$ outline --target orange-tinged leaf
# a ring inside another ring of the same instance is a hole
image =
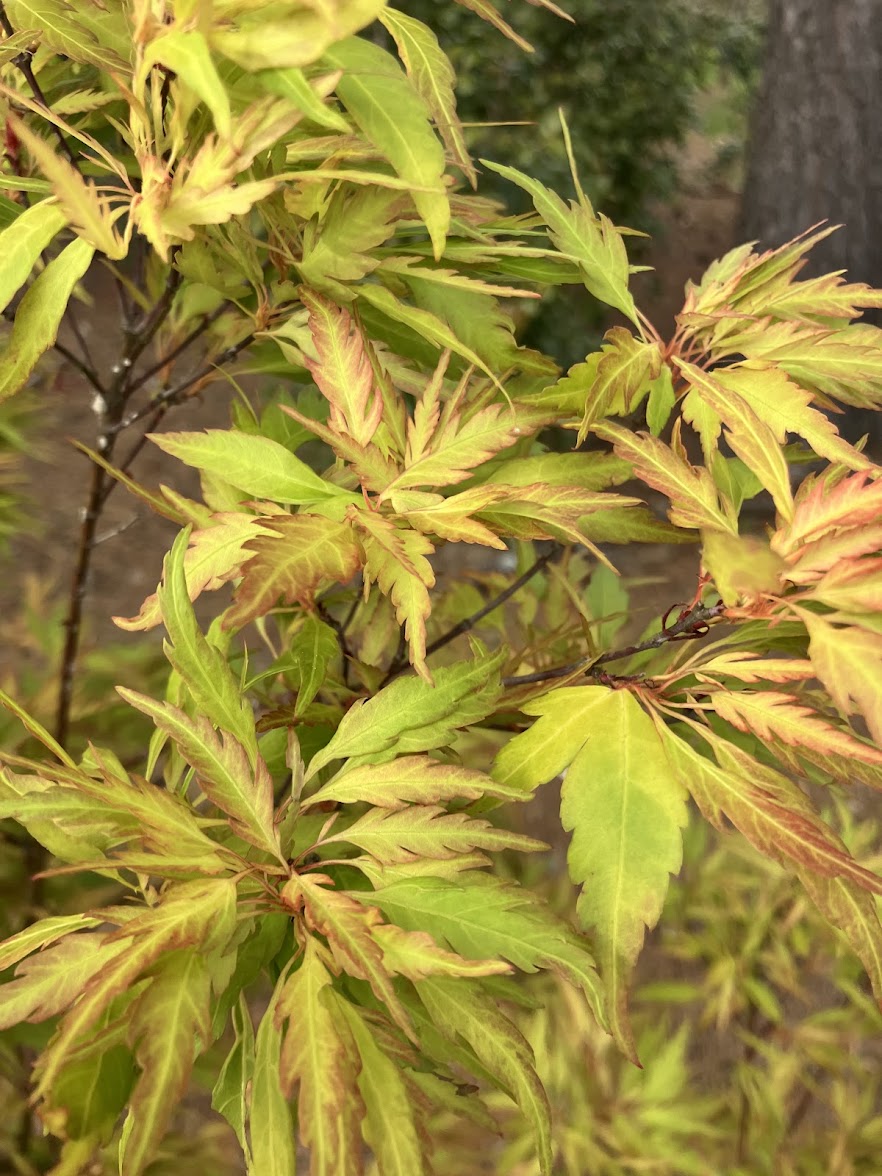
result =
[[[22,961],[16,970],[15,977],[0,986],[0,1029],[8,1029],[26,1022],[41,1022],[65,1012],[76,1000],[94,977],[110,966],[125,948],[120,943],[107,943],[109,936],[105,931],[69,936]]]
[[[442,948],[429,933],[421,931],[407,931],[393,924],[375,927],[374,936],[381,947],[385,966],[390,974],[404,976],[413,982],[433,976],[456,976],[477,978],[490,975],[509,974],[514,970],[502,960],[488,959],[467,959],[460,955]]]
[[[759,418],[767,424],[778,442],[783,444],[788,433],[802,436],[816,453],[832,462],[838,462],[854,470],[870,470],[874,464],[843,439],[832,422],[822,413],[812,407],[812,394],[790,379],[782,369],[768,364],[753,362],[715,372],[715,380],[729,392],[734,393],[747,403]]]
[[[347,310],[336,305],[321,295],[311,291],[302,291],[301,299],[309,314],[309,327],[318,358],[307,360],[307,366],[320,390],[331,406],[329,424],[335,431],[349,434],[360,446],[367,446],[374,434],[383,416],[383,400],[374,386],[373,371],[360,330]]]
[[[347,895],[332,889],[326,884],[331,881],[325,876],[302,874],[292,878],[282,890],[282,898],[293,910],[304,909],[308,925],[326,937],[336,968],[356,978],[367,981],[392,1018],[408,1037],[413,1037],[413,1032],[409,1018],[395,990],[391,976],[384,966],[381,949],[372,933],[374,927],[383,921],[376,907],[367,907]]]
[[[671,502],[669,516],[672,523],[681,527],[737,532],[736,524],[722,511],[715,485],[708,470],[692,466],[686,459],[660,440],[643,433],[636,434],[621,426],[605,423],[594,428],[596,434],[614,445],[617,456],[631,463],[636,476],[668,497]]]
[[[766,658],[757,653],[741,650],[732,650],[720,654],[689,670],[704,680],[706,675],[731,676],[745,683],[806,681],[815,675],[810,661],[804,659]]]
[[[390,598],[395,608],[398,622],[405,625],[405,636],[409,644],[411,663],[422,678],[432,682],[426,663],[426,622],[431,613],[429,590],[435,583],[434,572],[426,556],[434,553],[433,545],[421,534],[413,530],[397,527],[392,519],[369,510],[351,508],[348,516],[351,523],[363,532],[362,541],[365,583],[376,582],[382,593]]]
[[[322,844],[340,841],[355,845],[384,863],[407,862],[420,857],[446,859],[477,849],[500,852],[506,849],[521,852],[537,852],[548,848],[547,844],[524,835],[497,828],[487,821],[474,819],[463,813],[446,813],[440,806],[415,805],[398,809],[372,809],[346,828],[332,832],[323,839]]]
[[[463,481],[470,475],[471,471],[497,453],[513,444],[526,431],[506,406],[493,405],[480,410],[463,424],[455,420],[434,436],[428,449],[390,483],[383,492],[381,500],[400,490],[424,486],[434,489]]]
[[[5,970],[38,949],[42,951],[59,939],[77,931],[90,929],[100,924],[104,920],[98,916],[77,913],[69,915],[53,916],[41,919],[14,935],[6,938],[0,946],[0,970]]]
[[[262,521],[262,534],[250,541],[244,551],[252,553],[242,569],[243,575],[230,607],[224,615],[223,628],[238,628],[267,613],[279,603],[309,605],[320,585],[326,581],[347,583],[360,567],[359,549],[352,527],[347,523],[338,523],[316,515],[298,514],[289,516],[276,516]]]
[[[273,781],[265,762],[258,752],[253,765],[241,744],[227,732],[217,732],[207,718],[201,715],[191,718],[171,703],[160,703],[134,691],[118,688],[121,696],[153,719],[158,729],[165,731],[174,741],[183,757],[196,770],[198,783],[207,798],[231,818],[232,829],[244,840],[284,863],[285,859],[280,847],[278,830],[274,824]]]
[[[789,565],[785,574],[787,580],[797,585],[809,585],[819,580],[823,574],[841,563],[848,566],[865,555],[875,555],[882,552],[882,524],[874,526],[857,526],[844,530],[831,532],[814,541],[810,541],[797,549],[788,559]]]
[[[838,708],[845,717],[858,712],[864,719],[876,743],[882,743],[882,636],[853,626],[836,626],[828,620],[804,611],[801,616],[810,636],[809,655],[818,677],[827,689]]]
[[[310,1148],[310,1171],[313,1176],[357,1176],[362,1170],[361,1154],[362,1148],[359,1125],[364,1112],[356,1083],[359,1066],[346,1020],[335,1007],[331,975],[321,961],[316,941],[310,936],[305,943],[303,962],[285,982],[275,1013],[277,1026],[287,1019],[289,1027],[281,1048],[280,1071],[283,1092],[289,1097],[297,1090],[299,1128],[304,1144]]]
[[[795,552],[803,545],[817,540],[837,527],[856,527],[876,522],[882,515],[882,479],[869,481],[867,472],[860,472],[841,479],[831,486],[825,478],[806,479],[797,496],[794,517],[789,527],[778,531],[773,540],[773,548],[786,555]]]
[[[184,571],[190,600],[194,602],[203,591],[216,589],[238,576],[242,565],[254,554],[247,546],[250,541],[273,533],[256,518],[243,512],[227,512],[213,515],[214,525],[191,531],[190,544],[184,557]],[[162,617],[158,597],[155,593],[145,599],[137,616],[129,618],[114,617],[116,626],[129,631],[145,631],[161,623]]]
[[[842,560],[829,569],[811,588],[810,596],[834,608],[853,613],[877,613],[882,611],[882,558],[854,560]]]
[[[81,1037],[91,1028],[116,996],[124,992],[158,960],[174,949],[202,945],[203,949],[223,947],[235,930],[236,884],[232,879],[213,879],[209,881],[182,882],[171,887],[156,906],[127,923],[109,938],[109,944],[123,943],[126,947],[105,964],[85,985],[81,996],[64,1018],[50,1047],[43,1055],[39,1080],[35,1093],[39,1097],[51,1089],[54,1079]]]
[[[154,1158],[171,1119],[186,1092],[195,1058],[211,1041],[210,991],[211,975],[203,959],[196,951],[173,951],[162,958],[148,987],[130,1010],[130,1037],[141,1072],[131,1098],[120,1145],[120,1169],[128,1175],[139,1176]]]
[[[871,745],[860,741],[849,731],[833,726],[824,716],[804,705],[796,697],[776,691],[742,692],[720,692],[711,693],[710,699],[717,714],[740,730],[753,733],[760,739],[772,745],[779,740],[797,749],[804,748],[823,756],[839,756],[849,760],[857,759],[870,764],[882,764],[882,752]]]
[[[704,402],[715,412],[727,427],[727,439],[733,451],[758,478],[770,494],[781,517],[785,520],[793,518],[794,506],[788,468],[779,443],[781,439],[744,398],[718,383],[716,379],[694,365],[678,359],[678,366],[690,385]]]
[[[402,756],[389,764],[363,765],[339,774],[315,793],[301,802],[302,808],[328,802],[343,804],[367,803],[382,809],[398,810],[409,804],[431,805],[456,799],[476,800],[486,795],[502,799],[524,799],[524,793],[497,783],[484,773],[455,764],[442,763],[425,756]]]
[[[882,894],[882,878],[859,865],[849,854],[833,830],[824,823],[795,783],[704,728],[695,727],[714,749],[716,762],[704,756],[659,722],[659,726],[672,765],[708,820],[721,829],[724,814],[758,851],[785,865],[790,863],[826,878],[842,877],[873,893]]]
[[[802,884],[820,911],[845,938],[863,965],[870,980],[877,1002],[882,1006],[882,934],[877,903],[874,896],[844,877],[827,878],[801,871],[800,878]]]

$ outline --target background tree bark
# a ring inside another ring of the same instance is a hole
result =
[[[847,268],[850,278],[882,286],[882,0],[770,0],[765,66],[752,120],[741,234],[771,247],[782,243],[823,219],[846,226],[817,248],[810,273]]]

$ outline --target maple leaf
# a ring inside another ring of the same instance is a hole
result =
[[[671,763],[706,818],[717,828],[723,828],[723,815],[762,853],[783,864],[792,864],[827,878],[842,877],[873,893],[882,894],[882,878],[856,863],[834,832],[822,821],[796,783],[758,761],[735,745],[694,724],[689,724],[713,749],[717,762],[708,758],[659,723],[658,727]]]
[[[535,1070],[533,1053],[527,1041],[511,1021],[503,1015],[496,1002],[482,991],[475,981],[438,977],[417,982],[418,993],[432,1019],[444,1035],[455,1041],[460,1037],[466,1041],[497,1082],[516,1102],[532,1126],[541,1176],[550,1176],[552,1167],[550,1109],[546,1093]]]
[[[274,825],[273,781],[265,762],[259,754],[252,766],[244,748],[229,734],[216,732],[204,715],[192,719],[181,710],[169,703],[160,703],[134,691],[119,688],[119,693],[134,706],[153,718],[158,728],[172,737],[184,758],[197,772],[200,785],[207,798],[231,818],[233,828],[240,837],[284,863],[277,829]]]
[[[335,1003],[331,975],[320,959],[320,950],[314,938],[307,936],[301,965],[285,981],[275,1009],[275,1023],[279,1027],[285,1019],[291,1022],[281,1047],[279,1066],[282,1090],[287,1098],[297,1091],[298,1121],[304,1143],[310,1148],[311,1170],[314,1174],[354,1176],[362,1170],[360,1124],[364,1111],[355,1080],[358,1069],[354,1046],[345,1017],[341,1016]]]
[[[690,528],[737,532],[737,526],[721,509],[717,492],[709,470],[692,466],[683,455],[661,441],[644,433],[635,434],[621,426],[606,423],[594,427],[594,433],[613,444],[616,455],[631,463],[636,475],[648,485],[666,495],[671,500],[670,519],[675,525]]]
[[[364,532],[361,541],[364,557],[365,583],[376,582],[383,594],[389,596],[395,608],[398,622],[405,625],[405,636],[409,643],[411,662],[418,674],[430,683],[431,677],[426,662],[426,622],[431,613],[429,590],[436,582],[431,565],[425,557],[434,551],[432,544],[421,534],[410,529],[397,527],[392,519],[369,510],[358,510],[352,507],[347,516],[354,527]]]
[[[406,862],[419,857],[445,859],[476,849],[498,852],[507,849],[520,852],[536,852],[549,848],[546,844],[530,837],[494,827],[488,821],[473,819],[463,813],[448,814],[439,806],[413,805],[395,810],[373,809],[345,828],[326,835],[321,844],[341,841],[355,845],[384,863]]]
[[[388,764],[364,765],[350,769],[338,775],[301,803],[302,809],[328,802],[343,804],[366,803],[381,809],[398,810],[409,804],[429,805],[456,799],[477,800],[486,795],[499,799],[514,800],[524,799],[524,794],[497,783],[483,772],[414,755],[401,757]]]
[[[882,611],[882,557],[868,559],[843,559],[837,562],[814,583],[805,597],[817,599],[834,608],[853,613],[877,613]]]
[[[801,615],[809,634],[809,656],[818,676],[844,717],[857,713],[864,718],[876,743],[882,742],[882,636],[855,626],[838,626],[826,619],[805,611]]]
[[[213,525],[196,529],[191,532],[189,546],[184,557],[184,570],[189,598],[194,602],[203,591],[216,589],[238,576],[242,566],[254,553],[247,547],[251,540],[274,533],[252,515],[241,512],[223,512],[212,515]],[[129,618],[114,617],[114,623],[120,628],[131,631],[145,631],[161,623],[162,619],[158,595],[155,593],[145,599],[137,616]]]
[[[875,522],[882,511],[882,479],[870,480],[868,472],[860,472],[840,478],[832,483],[828,477],[810,477],[803,482],[797,495],[794,515],[789,526],[778,529],[772,541],[773,548],[787,556],[806,543],[817,541],[829,532],[840,527],[855,527]]]
[[[336,522],[316,515],[299,514],[270,517],[261,521],[264,533],[249,541],[245,551],[252,553],[243,567],[242,579],[234,594],[233,602],[224,615],[223,628],[239,628],[270,611],[280,600],[285,604],[310,604],[317,589],[325,581],[347,583],[358,570],[361,560],[359,549],[352,527],[348,523]]]
[[[785,371],[768,363],[746,362],[736,366],[717,370],[713,377],[727,392],[740,398],[769,426],[777,442],[783,444],[788,433],[794,433],[804,438],[816,453],[832,462],[839,462],[854,470],[871,470],[874,464],[843,439],[832,422],[822,413],[811,407],[812,394],[789,378]]]
[[[383,417],[383,400],[374,386],[373,371],[361,333],[349,312],[313,291],[302,291],[301,300],[309,313],[309,325],[318,360],[307,359],[307,367],[320,390],[331,405],[329,424],[336,432],[349,434],[359,446],[367,447]]]
[[[412,981],[421,980],[431,976],[447,976],[478,977],[511,973],[513,969],[503,961],[494,959],[468,959],[456,953],[441,948],[429,933],[418,931],[407,931],[393,924],[387,924],[374,928],[374,937],[382,948],[384,963],[390,974],[404,976]]]
[[[658,345],[637,340],[626,328],[616,327],[606,333],[602,355],[588,393],[577,437],[577,444],[581,446],[594,422],[610,414],[625,416],[633,410],[648,390],[651,381],[657,377],[661,368],[662,358]]]
[[[882,752],[871,745],[860,741],[850,732],[834,726],[819,713],[802,704],[796,697],[776,691],[767,690],[756,692],[714,692],[709,696],[715,711],[739,730],[754,734],[775,750],[778,740],[799,750],[804,748],[821,756],[840,757],[846,760],[858,759],[869,764],[882,765]]]
[[[331,889],[331,879],[326,876],[300,874],[290,879],[281,891],[283,901],[294,910],[304,909],[308,926],[326,937],[337,970],[369,983],[376,997],[382,1002],[395,1022],[407,1036],[413,1038],[412,1026],[383,962],[382,949],[373,936],[373,928],[382,922],[380,912],[374,907],[366,907],[347,894]]]
[[[463,423],[455,416],[435,433],[429,446],[386,487],[380,496],[380,502],[399,490],[423,486],[434,488],[451,485],[465,480],[475,468],[528,433],[527,427],[505,406],[491,405],[481,409]]]
[[[779,437],[747,400],[723,386],[701,369],[681,360],[676,360],[679,368],[697,394],[719,417],[729,430],[726,438],[732,449],[756,475],[765,489],[769,491],[781,517],[789,521],[795,512],[788,468],[779,443]]]

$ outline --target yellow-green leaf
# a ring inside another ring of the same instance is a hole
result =
[[[24,284],[48,244],[66,223],[66,217],[56,202],[43,200],[20,213],[9,227],[0,232],[0,255],[4,259],[0,271],[0,311],[5,310],[16,293]]]
[[[60,254],[50,262],[27,291],[18,307],[12,331],[6,346],[0,357],[0,401],[17,392],[24,384],[40,358],[55,342],[59,328],[74,288],[89,268],[94,252],[94,248],[82,239],[77,239],[64,248]]]

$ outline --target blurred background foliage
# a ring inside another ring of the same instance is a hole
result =
[[[680,176],[678,157],[691,130],[713,141],[712,164],[736,181],[747,129],[750,100],[759,76],[765,11],[764,0],[572,0],[561,5],[575,18],[571,24],[524,0],[503,7],[505,17],[534,50],[528,54],[462,6],[429,0],[399,0],[398,6],[434,29],[457,74],[458,109],[463,122],[473,124],[468,141],[474,158],[490,158],[514,166],[568,197],[574,195],[557,110],[563,111],[571,133],[582,184],[592,201],[617,223],[657,235],[664,206],[676,195]],[[554,356],[565,367],[581,360],[595,347],[603,328],[602,309],[575,289],[563,288],[544,300],[524,330],[524,342]],[[519,212],[529,210],[526,194],[487,171],[481,174],[480,190]],[[636,263],[645,260],[645,249],[633,240],[631,251]]]

